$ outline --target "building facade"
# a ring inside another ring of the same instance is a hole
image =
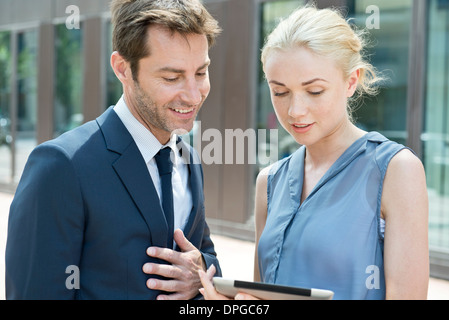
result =
[[[121,95],[121,86],[109,66],[109,58],[112,51],[109,0],[2,0],[0,4],[0,185],[2,190],[14,192],[29,154],[34,147],[100,115],[109,105],[114,105]],[[433,276],[449,279],[449,0],[335,0],[317,0],[318,7],[340,7],[357,28],[365,29],[372,45],[366,50],[371,62],[387,79],[377,97],[363,100],[353,114],[357,125],[366,130],[375,130],[413,149],[423,162],[426,169],[430,204],[429,235],[431,250],[431,271]],[[253,210],[255,179],[259,170],[271,162],[292,153],[298,147],[277,123],[271,104],[268,90],[261,68],[259,56],[264,39],[280,19],[307,0],[203,0],[207,7],[218,20],[224,31],[211,51],[210,75],[212,91],[201,112],[190,139],[203,158],[205,177],[206,211],[213,232],[252,240],[254,235]]]

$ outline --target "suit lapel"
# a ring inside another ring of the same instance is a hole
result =
[[[115,171],[124,185],[130,196],[139,210],[150,231],[151,237],[151,242],[153,246],[165,247],[167,238],[168,228],[166,220],[161,208],[158,196],[147,167],[133,139],[117,115],[111,108],[101,115],[97,120],[105,138],[107,149],[120,155],[112,164]]]
[[[151,241],[153,246],[166,247],[168,232],[168,228],[166,220],[161,208],[159,199],[150,175],[137,147],[132,143],[130,146],[113,165],[114,169],[131,196],[150,230],[151,236]]]
[[[190,177],[190,183],[192,195],[193,204],[191,212],[188,221],[184,230],[184,232],[187,238],[191,238],[193,232],[200,216],[202,188],[201,180],[200,165],[191,164],[189,165]]]

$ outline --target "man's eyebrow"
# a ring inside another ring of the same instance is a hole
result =
[[[200,67],[196,70],[199,71],[208,67],[211,63],[211,61],[209,60],[204,63],[206,64],[204,64]]]
[[[164,67],[157,70],[160,72],[168,72],[172,73],[185,74],[186,71],[181,69],[178,69],[170,67]],[[208,67],[209,66],[211,62],[209,61],[206,62],[206,63],[198,68],[197,71],[199,71],[203,69]]]
[[[175,73],[184,74],[185,72],[185,70],[178,69],[170,67],[164,67],[157,70],[160,72],[166,72]]]

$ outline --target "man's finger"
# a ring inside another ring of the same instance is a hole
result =
[[[168,278],[180,279],[182,274],[181,270],[177,267],[172,265],[159,264],[149,263],[145,263],[142,269],[144,273],[148,274],[159,275]]]
[[[155,290],[159,290],[167,292],[175,292],[179,291],[180,284],[181,282],[177,280],[162,280],[151,278],[147,280],[147,287],[150,289]]]
[[[188,240],[185,236],[182,230],[178,229],[174,231],[174,239],[177,244],[182,251],[185,252],[196,250],[196,247],[190,242]]]
[[[187,294],[177,293],[172,293],[174,294],[162,295],[158,295],[156,299],[159,300],[189,300],[189,298]]]
[[[155,247],[151,247],[147,249],[147,253],[149,256],[163,260],[173,264],[179,264],[180,260],[180,253],[170,249],[164,248]]]

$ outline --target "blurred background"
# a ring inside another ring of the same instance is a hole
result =
[[[0,191],[13,194],[18,183],[28,156],[35,146],[95,118],[119,99],[122,93],[120,84],[109,65],[111,52],[111,27],[108,0],[1,0],[0,5]],[[357,28],[367,28],[371,44],[366,53],[372,63],[389,78],[376,98],[364,99],[355,112],[356,124],[366,130],[374,130],[413,149],[422,160],[426,168],[430,209],[431,272],[433,277],[449,279],[449,0],[317,0],[317,7],[340,7]],[[211,51],[212,65],[210,69],[212,91],[199,116],[201,127],[194,130],[193,134],[200,147],[206,144],[201,138],[201,132],[213,127],[223,133],[225,129],[279,129],[277,138],[257,139],[258,152],[270,153],[270,149],[276,148],[280,158],[289,155],[299,147],[278,124],[271,105],[269,93],[261,68],[259,56],[265,38],[279,20],[307,0],[204,0],[205,5],[218,20],[224,31]],[[253,210],[255,178],[263,164],[213,164],[204,166],[205,176],[206,212],[213,233],[243,240],[254,240]],[[371,9],[373,4],[378,10],[378,16]]]

